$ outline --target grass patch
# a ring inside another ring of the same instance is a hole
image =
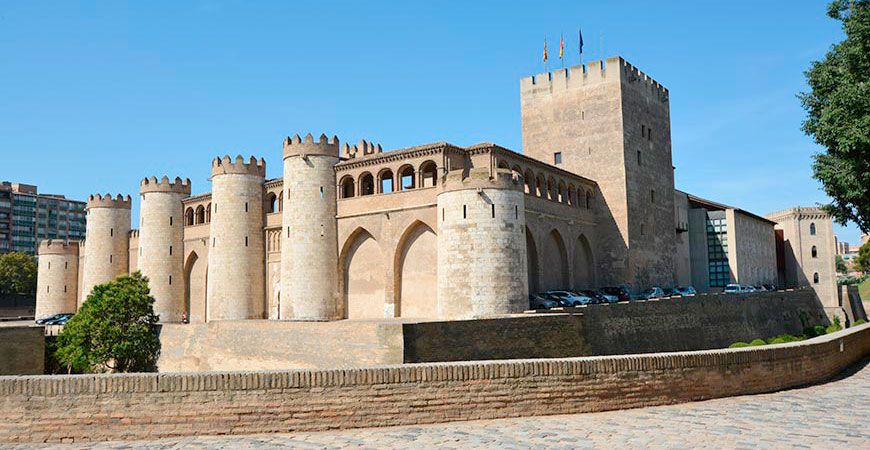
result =
[[[858,285],[858,289],[860,297],[862,301],[870,302],[870,277],[869,277]]]

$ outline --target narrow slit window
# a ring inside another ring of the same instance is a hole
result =
[[[467,206],[465,205],[463,205],[463,219],[467,218]]]
[[[64,270],[68,269],[68,262],[65,262],[64,268],[66,269]]]
[[[515,219],[518,219],[518,207],[519,206],[515,205]]]
[[[169,275],[168,280],[168,284],[171,285],[172,283],[172,277],[173,276]]]
[[[322,186],[321,186],[319,190],[320,192],[320,198],[323,199],[324,194],[324,190]]]
[[[110,263],[114,262],[113,261],[113,255],[110,255]]]
[[[637,152],[637,162],[638,166],[641,166],[642,164],[642,153],[639,149]]]
[[[216,243],[216,238],[213,237],[213,247],[215,247]]]
[[[248,210],[248,202],[245,202],[245,211],[247,214]]]
[[[287,227],[287,236],[289,239],[290,235],[290,227]]]
[[[49,260],[48,264],[48,268],[50,271],[51,267],[51,263]]]
[[[442,208],[442,221],[446,220],[445,219],[445,210],[446,209]]]
[[[113,236],[113,228],[110,228],[110,236]]]
[[[173,224],[173,218],[171,215],[169,218],[169,225],[172,226]]]
[[[173,253],[173,247],[171,246],[169,246],[169,255],[171,256]]]
[[[495,204],[492,204],[491,207],[491,214],[492,218],[495,218]]]
[[[245,236],[245,245],[247,248],[248,244],[248,236]]]
[[[67,293],[67,285],[65,285],[64,288],[64,293]]]

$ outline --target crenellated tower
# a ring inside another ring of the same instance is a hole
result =
[[[227,156],[215,158],[212,163],[212,203],[208,260],[207,289],[207,320],[263,319],[265,308],[265,266],[263,188],[265,177],[265,160],[252,157],[246,162],[240,155],[234,160]]]
[[[184,221],[182,200],[190,195],[191,189],[190,180],[177,177],[172,182],[165,175],[160,181],[155,177],[144,178],[140,184],[141,205],[140,210],[140,225],[138,245],[138,268],[149,280],[150,291],[155,300],[154,309],[161,322],[180,322],[186,307],[184,299],[185,294],[183,261],[184,249],[183,227]]]
[[[85,255],[83,272],[81,296],[79,300],[79,306],[84,302],[94,286],[108,282],[120,275],[128,273],[129,265],[129,235],[131,228],[131,199],[129,195],[121,197],[120,193],[116,196],[95,194],[89,196],[86,209],[87,213],[86,237],[84,251]]]
[[[55,239],[41,241],[38,248],[38,268],[35,318],[38,319],[61,313],[75,313],[77,309],[79,243],[75,241],[69,241]]]
[[[528,307],[528,289],[523,181],[517,178],[507,169],[472,168],[466,175],[462,170],[451,171],[446,175],[437,199],[438,243],[437,257],[438,261],[437,280],[438,317],[444,319],[463,319],[487,317],[520,312]]]
[[[285,202],[282,219],[281,274],[281,286],[280,319],[307,320],[331,320],[339,318],[338,297],[337,203],[335,165],[339,160],[339,141],[337,137],[329,139],[323,134],[316,142],[309,133],[303,140],[298,135],[286,138],[283,145],[284,174],[283,185]]]

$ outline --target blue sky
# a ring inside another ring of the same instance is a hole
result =
[[[585,39],[584,60],[619,54],[670,89],[673,149],[677,188],[761,214],[789,207],[827,201],[817,182],[811,178],[811,155],[819,150],[799,129],[804,114],[794,94],[806,88],[802,72],[842,36],[838,23],[825,17],[826,1],[506,2],[315,2],[188,1],[184,2],[53,2],[0,0],[0,179],[37,184],[41,190],[83,199],[91,192],[137,193],[141,177],[166,174],[191,177],[195,192],[207,191],[211,157],[226,153],[265,156],[269,177],[281,176],[280,142],[285,135],[304,132],[336,134],[344,141],[373,140],[390,149],[443,140],[462,145],[488,140],[521,151],[518,79],[544,70],[540,60],[543,37],[550,41],[550,69],[556,68],[559,34],[565,33],[569,65],[576,64],[577,28],[582,27]],[[858,242],[857,227],[834,227],[843,240]]]

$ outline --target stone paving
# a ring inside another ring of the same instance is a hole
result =
[[[235,449],[262,448],[415,448],[494,449],[545,448],[560,449],[583,448],[733,448],[740,449],[775,448],[870,449],[870,359],[866,359],[827,384],[761,395],[736,397],[677,405],[600,413],[459,422],[443,424],[303,433],[237,436],[210,436],[129,442],[113,442],[66,446],[35,446],[41,448],[150,449],[203,448]]]

